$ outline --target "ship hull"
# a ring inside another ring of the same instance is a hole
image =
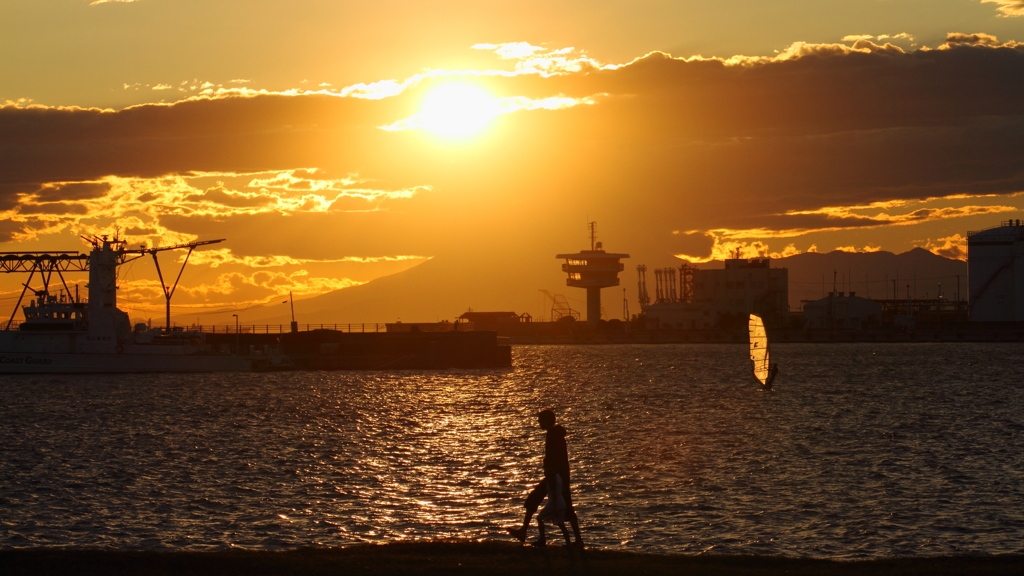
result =
[[[0,352],[0,374],[121,373],[247,372],[252,370],[252,360],[243,356],[143,354],[42,354],[22,352]]]

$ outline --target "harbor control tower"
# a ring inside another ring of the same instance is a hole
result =
[[[588,225],[590,229],[591,249],[572,254],[557,254],[556,258],[566,260],[561,269],[568,274],[567,286],[585,288],[587,292],[587,323],[590,328],[595,328],[601,316],[600,289],[619,285],[618,273],[624,270],[624,265],[618,260],[631,257],[627,254],[608,253],[603,250],[602,243],[596,241],[596,222],[592,222]]]

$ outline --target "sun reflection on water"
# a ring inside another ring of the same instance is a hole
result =
[[[355,372],[147,377],[1,378],[0,437],[6,456],[0,463],[0,503],[11,512],[0,517],[0,547],[59,545],[148,548],[286,547],[447,538],[507,538],[503,528],[519,523],[523,496],[539,478],[544,436],[532,415],[545,406],[554,408],[569,429],[574,489],[586,537],[592,545],[662,551],[784,554],[847,557],[945,553],[952,542],[962,550],[1014,552],[1024,532],[1017,510],[1024,497],[1017,444],[1024,439],[1024,410],[1009,366],[1021,364],[1024,352],[1011,345],[916,346],[911,355],[904,346],[781,345],[788,368],[776,394],[761,394],[749,379],[743,351],[733,346],[517,347],[514,371]],[[956,356],[961,363],[935,361]]]

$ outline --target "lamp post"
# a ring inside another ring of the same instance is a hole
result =
[[[237,314],[231,314],[235,318],[236,330],[236,344],[235,351],[236,355],[240,355],[239,342],[239,318]]]
[[[291,317],[290,332],[294,333],[298,332],[297,327],[297,323],[295,319],[294,306],[294,298],[291,291],[289,293],[289,302],[291,306]]]

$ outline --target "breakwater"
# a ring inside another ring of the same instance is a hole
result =
[[[308,331],[289,333],[210,333],[205,335],[206,341],[214,350],[231,351],[238,349],[242,354],[267,353],[274,350],[286,355],[296,369],[327,370],[360,369],[365,370],[394,369],[497,368],[512,366],[511,350],[505,339],[499,339],[495,332],[345,332],[336,330],[316,329]]]

